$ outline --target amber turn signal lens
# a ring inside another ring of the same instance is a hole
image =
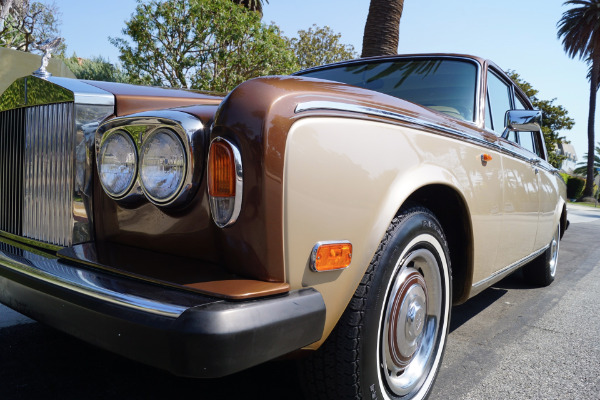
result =
[[[233,197],[236,193],[236,181],[235,164],[233,151],[228,143],[223,141],[216,141],[211,144],[209,158],[209,171],[208,175],[209,195],[215,197]]]
[[[346,242],[341,243],[330,243],[317,245],[314,257],[314,269],[319,272],[341,269],[348,267],[351,263],[352,251],[352,244]]]
[[[488,162],[492,160],[492,156],[489,154],[482,154],[481,157],[482,162]]]

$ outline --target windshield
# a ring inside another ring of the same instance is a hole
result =
[[[299,75],[341,82],[377,91],[419,104],[462,120],[475,121],[475,101],[477,70],[476,66],[473,62],[450,59],[427,59],[419,58],[413,59],[388,61],[346,65],[324,69],[302,72]]]

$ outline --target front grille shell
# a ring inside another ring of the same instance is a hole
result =
[[[95,129],[102,120],[114,112],[114,96],[80,81],[63,78],[51,78],[47,80],[33,77],[19,79],[5,91],[0,98],[0,234],[54,249],[88,241],[93,238],[92,186],[91,181]]]

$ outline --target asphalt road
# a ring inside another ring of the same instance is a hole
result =
[[[561,244],[557,279],[550,287],[541,289],[525,286],[518,272],[453,310],[451,329],[445,356],[431,399],[600,399],[600,210],[570,207],[571,225]],[[282,361],[266,364],[223,379],[203,381],[179,378],[105,352],[39,324],[0,305],[0,400],[53,398],[64,399],[223,399],[300,399],[300,390],[293,361]]]

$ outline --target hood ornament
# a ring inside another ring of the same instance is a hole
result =
[[[45,41],[35,43],[34,47],[39,50],[43,52],[42,60],[40,68],[33,73],[33,75],[38,77],[45,78],[49,78],[52,74],[47,71],[46,68],[52,55],[52,52],[58,48],[62,44],[63,39],[57,36],[56,38],[44,40]]]

